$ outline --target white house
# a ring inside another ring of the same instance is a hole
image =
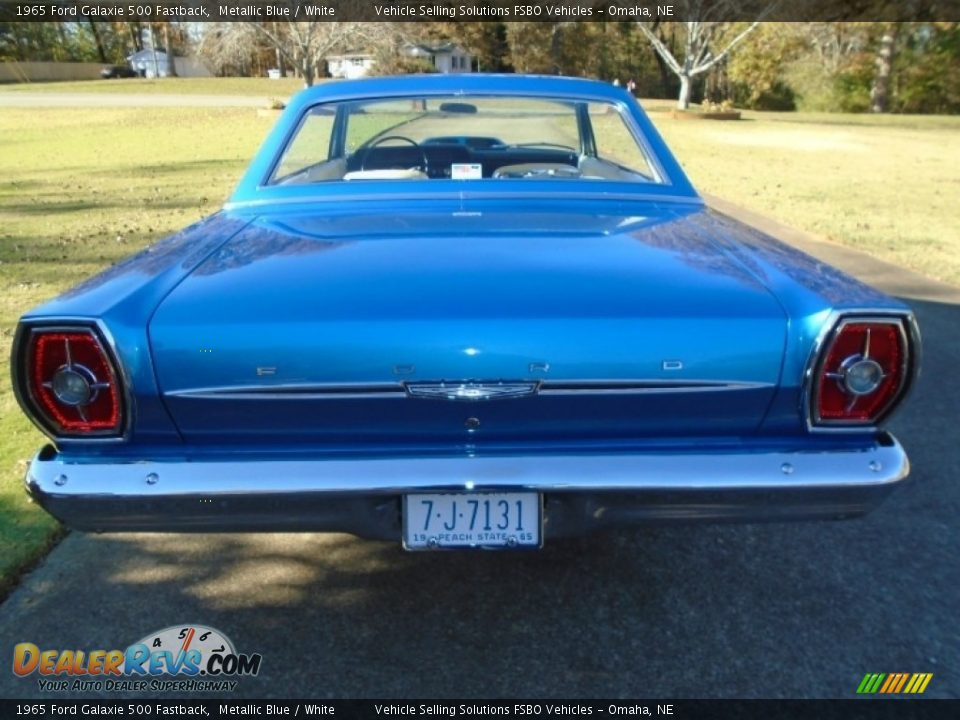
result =
[[[367,76],[375,63],[373,55],[366,53],[347,53],[329,55],[325,57],[330,75],[335,78],[346,79],[352,79]]]
[[[168,76],[167,59],[167,54],[160,50],[144,49],[126,57],[132,69],[142,76],[150,78],[155,77],[164,77]],[[178,56],[174,55],[174,67],[179,77],[210,77],[211,73],[204,65],[194,58]]]
[[[451,41],[439,44],[408,44],[403,48],[403,52],[410,57],[423,59],[432,64],[438,72],[443,74],[462,73],[468,73],[473,71],[473,57],[466,51]]]
[[[401,51],[405,56],[424,60],[429,63],[440,73],[444,74],[473,72],[473,56],[452,42],[429,44],[424,43],[404,45]],[[352,52],[325,56],[329,72],[333,78],[351,79],[365,76],[374,72],[375,60],[373,54],[364,52]]]

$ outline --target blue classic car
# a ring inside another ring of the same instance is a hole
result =
[[[639,105],[622,89],[593,81],[551,77],[463,75],[374,79],[323,84],[293,98],[224,209],[24,315],[13,348],[14,387],[24,411],[51,439],[28,467],[27,492],[70,527],[100,531],[335,531],[402,542],[405,548],[540,547],[544,539],[653,521],[843,518],[867,513],[908,475],[908,458],[881,424],[900,403],[917,370],[919,343],[912,313],[899,302],[747,226],[707,209]]]

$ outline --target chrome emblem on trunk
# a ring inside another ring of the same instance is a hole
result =
[[[522,397],[536,394],[539,388],[539,382],[453,383],[438,382],[434,383],[406,383],[405,388],[407,393],[412,397],[431,399],[441,399],[455,401],[474,401]]]

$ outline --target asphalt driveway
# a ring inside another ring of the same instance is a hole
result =
[[[4,664],[16,642],[31,641],[44,648],[122,648],[155,630],[178,623],[201,623],[225,632],[241,652],[263,653],[262,674],[240,681],[235,696],[386,697],[552,696],[557,697],[852,697],[865,672],[933,672],[926,696],[960,698],[960,564],[957,560],[960,507],[960,290],[740,212],[744,218],[906,300],[916,309],[925,341],[922,377],[910,403],[891,425],[914,461],[912,481],[867,519],[836,523],[648,528],[625,534],[551,543],[539,554],[405,554],[394,544],[362,541],[343,535],[69,535],[0,607]],[[21,680],[0,667],[0,697],[45,697],[34,679]]]

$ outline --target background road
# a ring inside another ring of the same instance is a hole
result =
[[[42,108],[59,107],[68,108],[91,107],[97,108],[114,107],[265,107],[266,97],[230,95],[126,93],[128,94],[98,93],[39,92],[17,91],[15,92],[0,92],[0,108],[8,107],[15,108],[31,107]]]
[[[911,482],[866,519],[836,523],[648,528],[629,533],[550,543],[541,553],[404,554],[396,544],[362,541],[343,535],[70,535],[1,607],[0,697],[40,696],[35,679],[16,679],[7,666],[15,642],[31,641],[45,648],[121,648],[168,624],[199,623],[223,630],[241,651],[264,654],[261,676],[241,681],[235,696],[354,697],[756,697],[852,697],[865,672],[933,672],[926,696],[960,697],[960,564],[957,559],[960,506],[960,432],[960,291],[740,212],[744,218],[906,300],[916,309],[924,337],[923,375],[912,399],[891,426],[910,453],[914,468]]]

